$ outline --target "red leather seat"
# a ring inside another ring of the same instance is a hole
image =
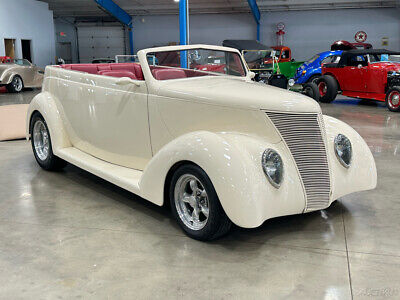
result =
[[[102,70],[97,72],[99,73],[97,74],[101,75],[115,77],[128,77],[132,79],[137,80],[137,78],[134,73],[130,72],[131,71],[121,70]]]
[[[109,64],[97,64],[97,67],[98,71],[107,70],[111,70],[111,68]]]
[[[185,70],[173,69],[154,69],[153,68],[152,73],[155,79],[160,80],[165,80],[174,79],[185,78],[187,77],[185,72],[183,71]]]
[[[93,74],[106,75],[99,72],[100,71],[112,71],[110,70],[126,71],[132,73],[135,77],[134,79],[140,80],[144,80],[144,76],[140,64],[136,63],[113,63],[109,64],[65,64],[59,66],[65,69],[69,69]],[[131,77],[131,75],[126,77]]]
[[[112,70],[126,70],[131,72],[135,74],[138,80],[144,80],[144,78],[141,66],[139,64],[135,63],[114,63],[116,64],[111,64],[110,66]]]
[[[97,66],[94,64],[75,64],[71,65],[71,67],[72,71],[73,70],[90,73],[93,74],[97,74],[98,72]]]

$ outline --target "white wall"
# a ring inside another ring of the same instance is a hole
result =
[[[286,25],[285,32],[284,44],[292,48],[294,58],[298,60],[305,60],[320,52],[329,50],[332,43],[336,40],[343,39],[354,43],[354,36],[357,31],[362,30],[366,32],[368,37],[366,42],[371,43],[374,48],[384,48],[395,50],[400,50],[400,25],[399,10],[387,8],[383,9],[357,9],[335,10],[299,11],[263,13],[261,24],[261,39],[264,44],[268,45],[272,45],[276,44],[276,24],[283,21]],[[389,47],[384,47],[381,44],[382,37],[389,37]]]
[[[190,15],[190,43],[201,43],[221,45],[224,39],[256,39],[256,27],[254,19],[251,14],[203,14],[199,15]],[[139,16],[133,18],[134,34],[134,45],[135,51],[148,47],[165,45],[171,42],[179,42],[179,19],[178,15],[159,15],[155,16]]]
[[[43,67],[48,64],[54,63],[55,57],[55,51],[54,28],[53,15],[52,11],[48,10],[48,4],[34,0],[0,0],[0,56],[5,55],[4,38],[16,39],[16,58],[22,58],[21,39],[31,39],[31,51],[33,63]]]

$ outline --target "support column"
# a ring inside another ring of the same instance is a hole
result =
[[[180,45],[187,45],[189,41],[188,24],[188,0],[180,0],[179,3],[179,19],[180,41]],[[181,67],[183,68],[187,68],[187,51],[181,51]]]

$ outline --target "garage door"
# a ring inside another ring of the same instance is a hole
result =
[[[92,26],[87,26],[83,27],[78,27],[78,37],[79,47],[80,63],[90,63],[93,59],[100,58],[115,58],[115,55],[122,54],[126,54],[125,51],[124,28],[117,26],[110,27]]]

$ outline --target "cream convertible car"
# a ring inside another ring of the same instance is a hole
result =
[[[375,163],[369,148],[357,132],[341,121],[321,114],[320,106],[312,99],[302,95],[251,81],[253,74],[246,69],[242,56],[236,49],[203,45],[193,45],[146,49],[138,52],[139,63],[103,64],[50,66],[46,68],[42,92],[31,101],[27,119],[27,134],[31,137],[34,156],[41,167],[48,170],[59,168],[69,162],[159,205],[169,202],[178,223],[189,236],[203,241],[219,237],[228,231],[232,222],[239,226],[248,228],[260,226],[267,219],[279,216],[309,212],[326,208],[336,199],[350,193],[375,188],[377,179]],[[150,66],[146,57],[156,57],[156,64]]]

